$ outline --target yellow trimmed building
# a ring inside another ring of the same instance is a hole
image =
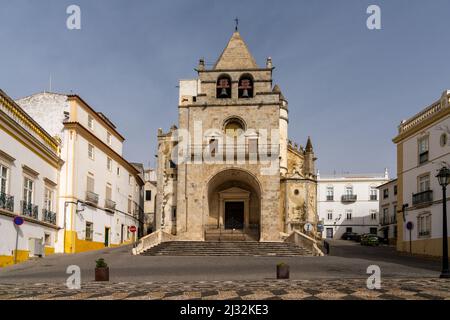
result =
[[[397,146],[397,231],[397,251],[410,252],[415,254],[433,256],[442,256],[442,221],[442,189],[436,177],[439,169],[444,165],[450,165],[450,146],[449,142],[450,130],[450,90],[446,90],[437,101],[409,119],[401,122],[398,129],[398,135],[392,140]],[[409,221],[412,229],[406,229]],[[448,197],[444,200],[448,202]]]
[[[61,140],[61,156],[65,163],[61,170],[58,202],[59,208],[58,215],[62,228],[59,236],[64,239],[56,248],[58,252],[75,253],[115,246],[131,243],[137,233],[130,232],[130,227],[142,228],[143,222],[143,182],[139,170],[121,156],[124,139],[115,126],[104,114],[97,112],[78,95],[68,95],[43,92],[18,100],[18,104],[50,133]]]
[[[58,208],[58,193],[59,175],[63,162],[60,157],[59,141],[48,133],[4,92],[0,89],[0,240],[0,267],[6,266],[25,261],[32,257],[40,257],[54,253],[57,244],[62,242],[60,231],[63,227],[62,220],[57,216]],[[14,217],[19,217],[23,218],[23,224],[19,226],[14,225]]]

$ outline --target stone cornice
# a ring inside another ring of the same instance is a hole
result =
[[[409,129],[404,131],[397,136],[392,140],[396,144],[409,137],[417,133],[436,122],[440,120],[449,115],[450,115],[450,108],[444,108],[446,109],[441,109],[440,112],[436,113],[430,117],[426,119],[414,126]]]
[[[269,103],[271,102],[266,103],[262,103],[256,102],[258,103],[237,103],[217,104],[207,104],[209,103],[201,104],[193,104],[179,105],[179,108],[198,107],[202,108],[209,107],[239,107],[254,106],[258,107],[263,106],[276,106],[280,107],[280,103]]]
[[[96,118],[96,120],[102,123],[107,126],[114,135],[122,142],[126,139],[117,131],[117,129],[113,126],[101,116],[86,102],[79,96],[74,94],[70,94],[72,95],[68,95],[69,100],[74,99],[81,103],[82,106],[89,110],[92,115]]]
[[[270,82],[270,83],[272,82],[271,78],[270,80],[259,79],[261,80],[253,80],[253,83],[265,83]],[[202,80],[201,83],[215,84],[218,82],[215,80]],[[237,83],[240,81],[238,80],[232,80],[231,83]],[[270,93],[272,93],[271,91]]]
[[[56,168],[60,168],[65,162],[51,149],[39,140],[29,132],[12,119],[0,109],[0,128],[24,145],[27,148]]]
[[[269,71],[271,72],[276,68],[274,67],[270,68],[252,68],[244,69],[246,68],[238,69],[207,69],[203,70],[195,69],[193,69],[199,73],[216,73],[239,72],[246,72],[265,71]]]
[[[40,138],[56,153],[58,152],[58,142],[52,137],[34,120],[16,103],[0,89],[0,104],[2,104],[16,117],[28,127],[24,130],[28,129],[34,133]]]

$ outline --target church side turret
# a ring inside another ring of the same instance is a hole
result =
[[[305,149],[305,164],[304,168],[306,177],[307,176],[311,176],[315,175],[315,164],[314,164],[316,159],[314,155],[314,152],[312,144],[311,139],[309,136],[307,142]]]
[[[275,85],[272,92],[279,94],[280,106],[279,126],[280,138],[280,172],[282,176],[286,175],[288,171],[288,157],[287,153],[288,145],[288,102],[283,95],[279,86]],[[271,59],[267,58],[270,59],[270,65],[272,64]]]

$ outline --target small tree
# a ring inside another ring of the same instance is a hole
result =
[[[108,266],[104,259],[102,258],[98,258],[100,259],[96,260],[96,268],[107,268]]]

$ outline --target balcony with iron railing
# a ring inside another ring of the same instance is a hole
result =
[[[90,191],[86,191],[86,196],[85,201],[89,204],[97,205],[99,201],[99,195],[97,193]]]
[[[116,202],[113,201],[109,199],[105,199],[105,208],[107,211],[114,212],[116,208]]]
[[[419,237],[429,237],[431,234],[431,232],[429,231],[420,231],[419,233]]]
[[[427,191],[420,192],[412,195],[412,199],[413,205],[418,205],[425,204],[429,203],[433,201],[433,191],[431,190],[425,190]]]
[[[330,195],[327,195],[326,198],[327,201],[334,201],[334,196]]]
[[[38,206],[28,202],[22,200],[21,203],[21,211],[22,215],[38,220]]]
[[[49,210],[44,208],[42,211],[42,219],[45,223],[46,222],[56,225],[56,213],[53,212]]]
[[[355,194],[346,194],[341,196],[341,201],[345,203],[352,202],[356,202],[357,200],[357,195]]]
[[[380,225],[382,226],[386,226],[388,225],[397,223],[397,217],[396,219],[395,215],[388,215],[381,216],[380,221]]]
[[[3,209],[10,212],[14,212],[14,196],[11,196],[5,193],[1,192],[0,195],[0,209]]]

